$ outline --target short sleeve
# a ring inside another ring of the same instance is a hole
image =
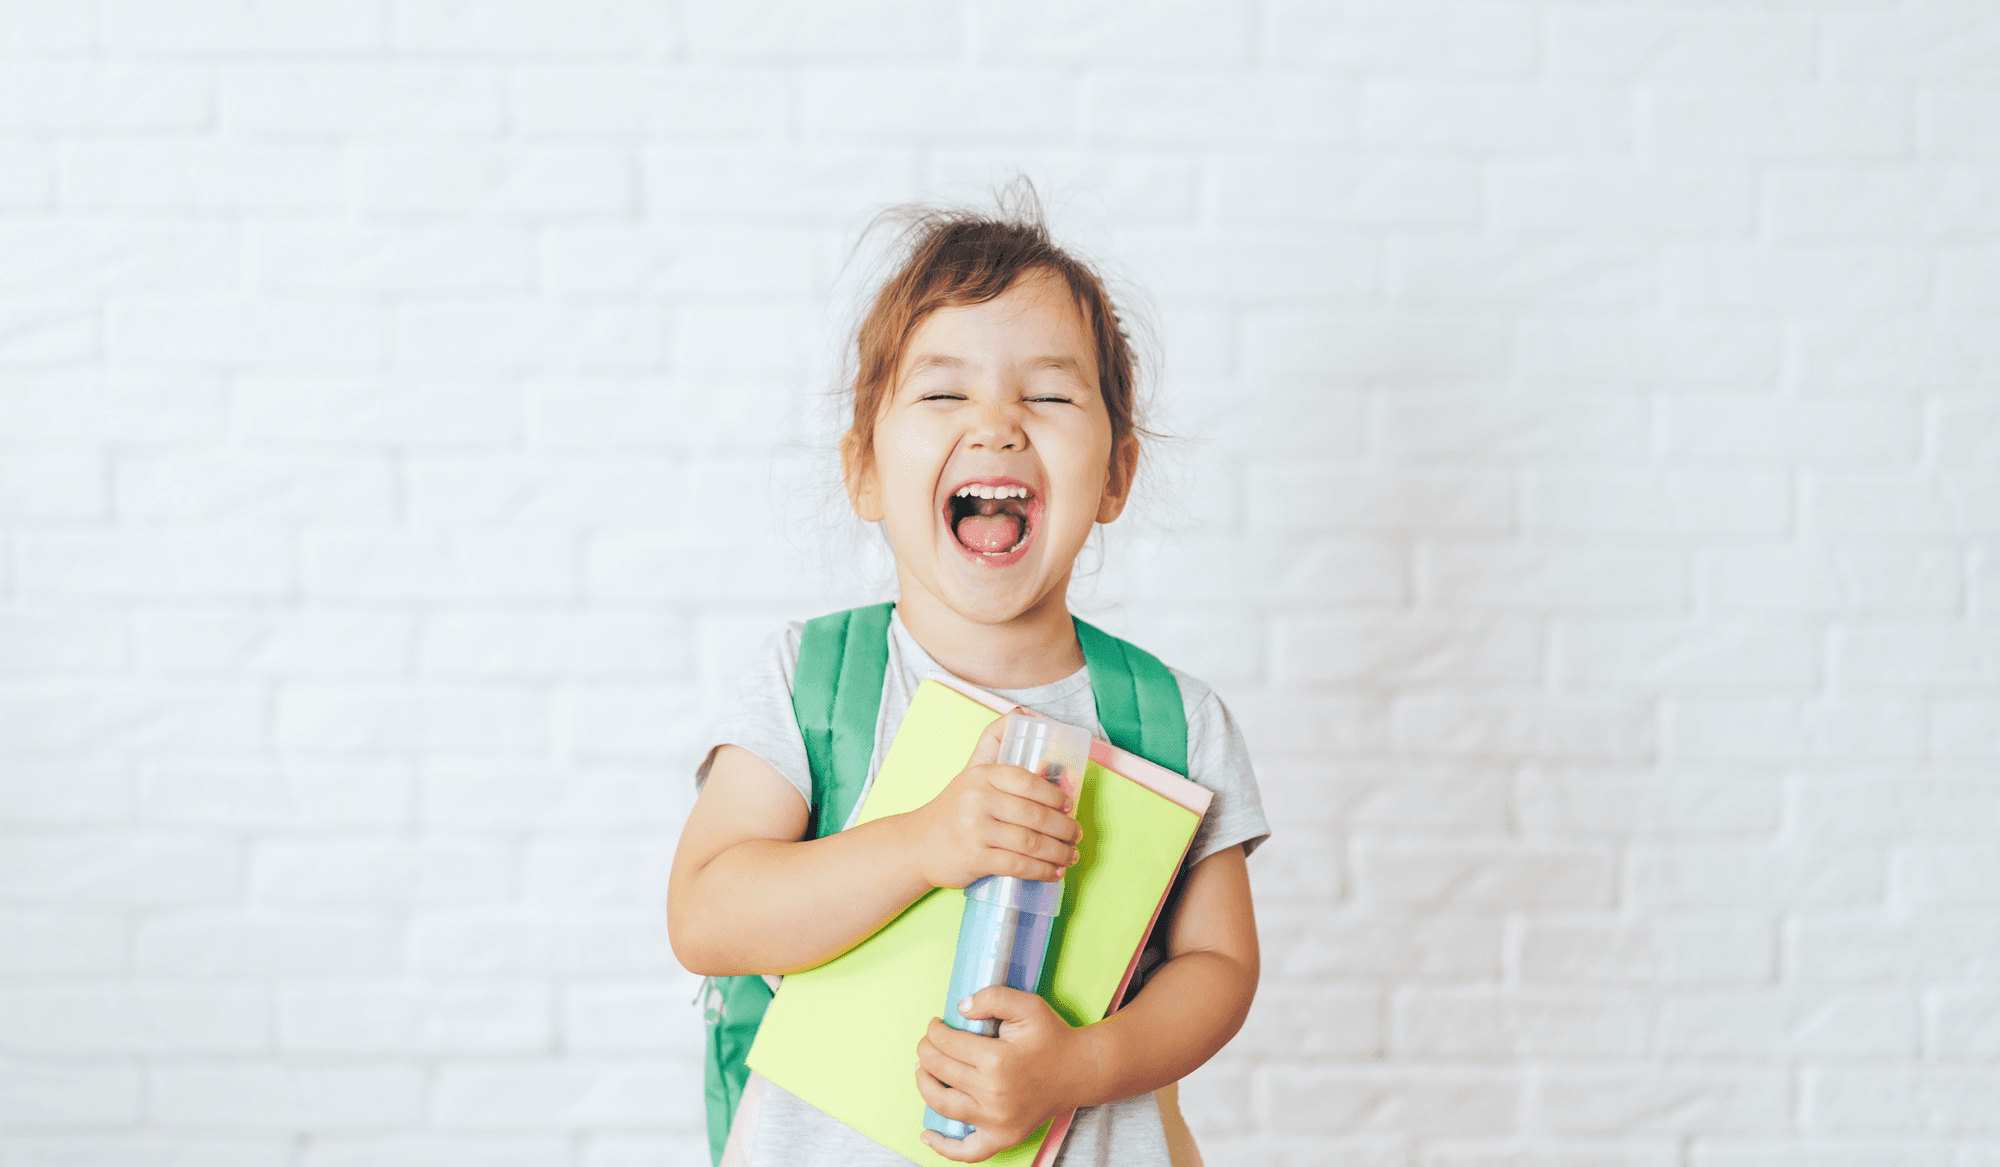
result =
[[[1187,866],[1191,867],[1213,854],[1236,845],[1246,845],[1246,854],[1260,845],[1270,834],[1247,745],[1242,733],[1222,700],[1201,681],[1176,671],[1187,715],[1189,777],[1213,793],[1212,801],[1190,845]]]
[[[754,655],[741,676],[735,698],[715,724],[708,737],[708,747],[694,777],[698,788],[705,782],[717,747],[727,744],[741,747],[767,762],[797,790],[810,808],[812,801],[812,786],[806,749],[796,721],[792,700],[792,685],[803,627],[795,622],[770,636]]]

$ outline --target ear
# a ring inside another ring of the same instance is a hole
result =
[[[850,431],[841,439],[840,448],[844,484],[851,504],[859,516],[866,522],[873,523],[881,522],[885,515],[881,504],[879,483],[871,452],[860,451],[854,434]]]
[[[1106,481],[1096,518],[1097,523],[1110,523],[1119,517],[1129,499],[1135,479],[1140,450],[1139,440],[1136,435],[1129,434],[1114,446],[1109,463]]]

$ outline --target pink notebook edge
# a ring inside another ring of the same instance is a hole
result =
[[[1197,816],[1204,816],[1214,793],[1181,775],[1093,736],[1089,759]],[[1016,704],[947,674],[932,671],[922,679],[934,681],[1004,716],[1017,708]],[[1054,1117],[1031,1167],[1051,1167],[1074,1119],[1074,1110]],[[1121,1006],[1144,950],[1143,938],[1113,993],[1106,1017]],[[1173,886],[1170,880],[1141,936],[1150,936]],[[1193,846],[1191,833],[1187,847]],[[1185,847],[1180,860],[1185,861]]]
[[[1198,816],[1205,814],[1213,798],[1213,792],[1181,775],[1093,735],[1090,753],[1090,759]],[[930,672],[922,679],[939,683],[1001,714],[1011,713],[1019,705],[942,672]]]

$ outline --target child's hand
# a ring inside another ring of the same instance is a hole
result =
[[[1074,1107],[1085,1092],[1080,1085],[1093,1066],[1090,1039],[1084,1030],[1069,1027],[1038,995],[1003,986],[979,990],[960,1011],[968,1019],[998,1018],[1002,1022],[997,1038],[957,1031],[934,1017],[918,1047],[917,1085],[925,1103],[941,1115],[974,1125],[976,1131],[961,1141],[925,1129],[920,1139],[939,1155],[961,1162],[979,1162],[1020,1142],[1055,1114]]]
[[[986,728],[966,766],[934,799],[908,816],[912,853],[921,874],[934,887],[963,887],[986,875],[1014,876],[1037,881],[1055,880],[1079,858],[1075,845],[1081,834],[1062,789],[1020,767],[996,764],[1005,717]]]

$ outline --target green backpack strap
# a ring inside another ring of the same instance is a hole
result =
[[[819,617],[805,624],[793,686],[793,708],[806,748],[813,787],[813,839],[836,833],[844,826],[866,783],[874,746],[888,656],[887,637],[893,603],[884,603]]]
[[[719,1165],[729,1134],[730,1126],[748,1079],[747,1056],[774,993],[760,975],[705,978],[702,992],[706,1035],[704,1090],[706,1121],[712,1162]]]
[[[1171,671],[1155,655],[1073,617],[1091,683],[1098,718],[1110,743],[1181,775],[1187,776],[1187,722],[1179,686]]]
[[[793,707],[806,749],[813,792],[810,837],[821,838],[841,830],[865,786],[873,750],[888,657],[887,634],[893,603],[884,603],[820,617],[805,623],[793,683]],[[760,975],[712,978],[704,1004],[708,1043],[704,1079],[707,1125],[712,1162],[719,1164],[748,1076],[747,1056],[774,993]]]
[[[1075,625],[1090,677],[1098,718],[1107,739],[1120,748],[1186,777],[1188,773],[1186,714],[1177,679],[1158,658],[1077,618]],[[1167,935],[1185,885],[1186,869],[1177,873],[1145,947],[1165,955]],[[1142,987],[1137,977],[1124,992],[1127,1000]]]

